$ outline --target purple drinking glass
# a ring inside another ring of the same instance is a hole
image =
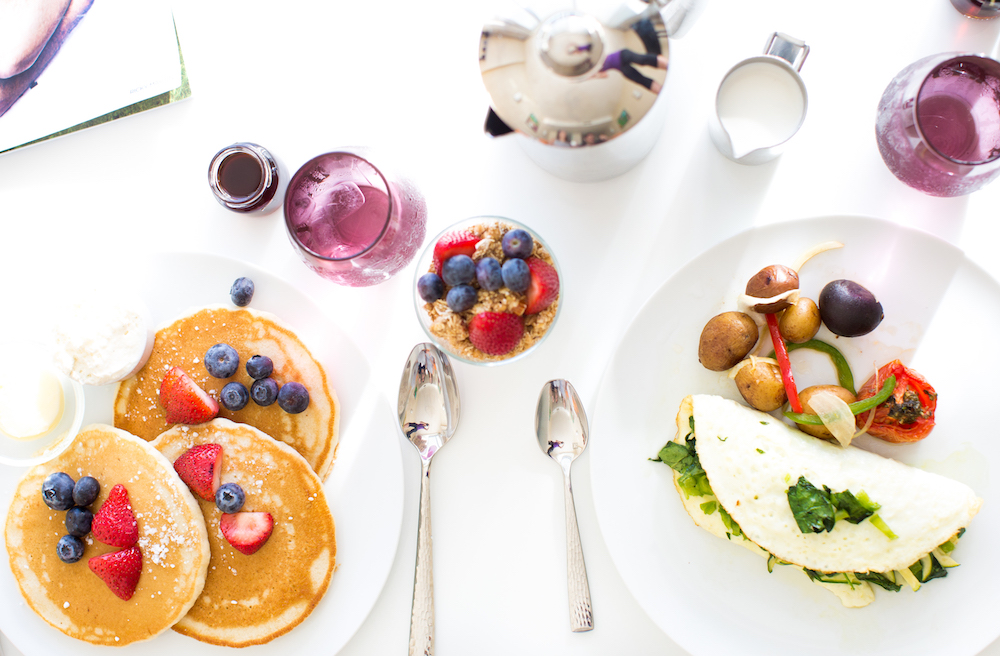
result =
[[[951,0],[951,4],[962,13],[969,17],[979,19],[990,19],[1000,15],[1000,0]]]
[[[896,177],[911,187],[934,196],[957,196],[975,191],[1000,174],[1000,62],[984,56],[966,53],[944,53],[919,60],[901,71],[887,87],[879,103],[876,126],[877,143],[883,160]]]
[[[411,261],[424,240],[426,225],[426,204],[422,195],[408,179],[386,169],[383,161],[377,165],[373,162],[372,151],[366,148],[347,148],[317,156],[305,163],[290,180],[284,203],[285,222],[291,243],[305,264],[319,275],[340,284],[357,287],[374,285],[386,281]]]

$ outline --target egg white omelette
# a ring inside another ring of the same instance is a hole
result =
[[[922,582],[945,575],[947,568],[957,564],[950,555],[962,532],[978,511],[983,501],[967,485],[851,446],[846,448],[805,434],[771,416],[722,397],[697,394],[683,399],[677,418],[678,433],[672,443],[687,448],[687,453],[668,443],[660,455],[673,468],[674,482],[686,509],[698,526],[769,558],[768,566],[793,564],[802,568],[812,580],[834,592],[846,606],[861,607],[875,599],[871,583],[895,591],[905,584],[916,590]],[[833,526],[805,531],[799,525],[806,511],[790,502],[789,490],[796,487],[811,490],[809,501],[845,491],[863,500],[869,509],[864,519],[853,524],[843,511],[827,519]],[[693,455],[677,463],[677,456]]]

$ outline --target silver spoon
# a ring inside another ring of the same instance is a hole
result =
[[[431,460],[437,451],[453,436],[458,424],[460,413],[460,402],[450,362],[445,354],[431,343],[421,343],[414,347],[409,356],[401,377],[398,402],[399,421],[404,434],[419,452],[422,466],[416,562],[409,643],[409,656],[431,656],[433,652],[434,632],[434,616],[429,471]]]
[[[573,462],[586,448],[588,437],[588,423],[582,403],[574,388],[566,379],[551,380],[544,385],[539,397],[535,423],[538,442],[543,452],[558,463],[563,470],[567,540],[567,563],[570,618],[572,631],[580,632],[593,630],[593,615],[585,563],[576,515],[571,482],[571,467]]]

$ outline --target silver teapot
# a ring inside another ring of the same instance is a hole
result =
[[[511,4],[483,27],[479,54],[481,75],[492,100],[484,128],[490,136],[516,135],[529,158],[557,177],[580,182],[604,180],[627,172],[649,153],[662,130],[666,103],[659,98],[666,76],[669,58],[668,37],[682,36],[700,11],[700,0],[630,0],[623,4],[592,1],[586,9],[529,8]]]

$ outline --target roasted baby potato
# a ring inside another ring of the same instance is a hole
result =
[[[799,344],[809,341],[816,335],[821,325],[821,318],[819,310],[815,302],[808,298],[800,296],[793,305],[784,310],[778,318],[779,331],[786,341]]]
[[[788,400],[778,364],[758,358],[750,358],[740,368],[735,375],[734,380],[741,394],[750,406],[760,411],[769,412],[779,408]]]
[[[751,351],[758,339],[758,328],[750,316],[741,312],[730,311],[722,313],[709,320],[701,334],[698,353],[699,361],[708,369],[714,371],[725,371],[736,365]]]

